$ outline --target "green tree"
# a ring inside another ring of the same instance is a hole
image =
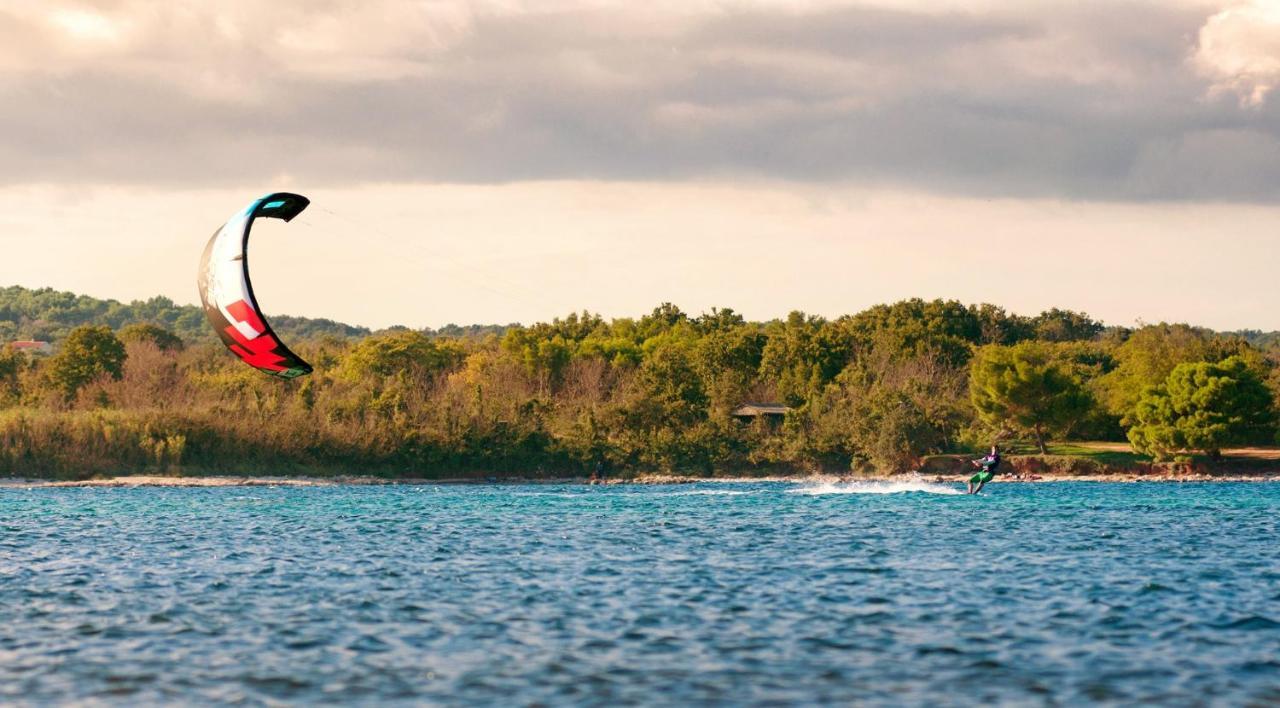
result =
[[[1115,416],[1120,416],[1124,424],[1129,425],[1138,400],[1152,387],[1162,385],[1175,367],[1183,363],[1207,361],[1219,361],[1230,356],[1243,353],[1250,348],[1243,339],[1219,337],[1211,331],[1182,324],[1161,324],[1145,326],[1131,333],[1114,352],[1116,366],[1100,383],[1107,409]]]
[[[699,332],[708,333],[734,329],[746,324],[744,317],[736,312],[731,308],[722,309],[713,307],[711,311],[700,316],[693,321]]]
[[[620,341],[609,333],[609,328],[601,317],[585,311],[581,314],[573,313],[564,318],[556,318],[550,323],[538,323],[528,327],[515,327],[508,329],[502,339],[502,348],[520,359],[530,375],[536,377],[545,389],[554,390],[559,386],[568,367],[575,358],[583,355],[623,361],[631,354],[626,341]]]
[[[1233,356],[1217,363],[1199,362],[1181,364],[1174,368],[1163,385],[1149,389],[1138,402],[1134,414],[1134,424],[1128,432],[1129,440],[1136,450],[1166,460],[1174,453],[1184,450],[1200,450],[1218,460],[1224,446],[1259,441],[1269,437],[1275,426],[1272,395],[1260,377],[1241,356]]]
[[[979,350],[971,365],[970,380],[971,401],[982,422],[999,427],[1008,427],[1033,434],[1041,454],[1047,453],[1046,437],[1064,433],[1090,409],[1091,401],[1084,387],[1069,365],[1058,358],[1056,347],[1040,342],[1024,342],[1013,346],[990,345]]]
[[[541,325],[529,328],[519,327],[508,330],[502,341],[502,348],[519,359],[530,376],[537,377],[545,388],[554,389],[559,383],[577,348],[577,343],[544,326]]]
[[[156,325],[148,323],[135,323],[126,326],[120,330],[118,337],[127,344],[134,342],[148,342],[161,351],[170,352],[181,351],[184,347],[184,343],[181,338],[165,329]]]
[[[67,401],[73,400],[81,388],[96,379],[105,376],[118,381],[122,378],[124,363],[127,357],[124,345],[106,325],[91,326],[83,325],[71,331],[58,354],[51,359],[48,371],[49,380]]]
[[[636,323],[636,327],[642,338],[647,339],[661,334],[688,320],[688,316],[676,306],[669,302],[660,304],[650,314],[643,317]]]
[[[646,358],[630,378],[617,411],[624,452],[641,463],[667,469],[698,467],[705,468],[710,462],[706,443],[708,398],[697,371],[692,342],[675,329],[646,341]]]
[[[634,383],[647,399],[656,406],[652,409],[660,414],[650,421],[685,426],[706,417],[708,399],[696,366],[696,355],[692,341],[669,334],[650,340],[646,359],[637,372]]]
[[[770,323],[766,331],[767,339],[761,354],[760,374],[775,385],[779,394],[788,405],[798,406],[821,391],[823,386],[834,379],[852,358],[852,348],[845,330],[818,316],[810,316],[794,310],[785,321]]]
[[[922,408],[918,401],[906,392],[878,385],[856,399],[849,422],[853,447],[879,471],[900,472],[912,469],[925,453],[938,451],[943,441],[943,434],[929,418],[929,412]]]
[[[351,349],[343,358],[338,370],[339,377],[352,381],[357,381],[369,378],[385,379],[403,375],[435,374],[457,366],[465,356],[460,346],[450,340],[434,339],[423,333],[415,331],[397,331],[388,334],[368,337]]]
[[[1034,326],[1031,319],[1021,316],[1009,314],[1002,308],[988,303],[969,307],[979,324],[980,339],[979,344],[1004,344],[1009,345],[1034,337]]]
[[[891,345],[903,358],[926,352],[956,365],[965,365],[972,355],[972,345],[984,342],[986,336],[998,337],[1015,336],[1019,327],[998,308],[981,310],[953,301],[912,299],[888,305],[879,305],[854,315],[840,319],[839,323],[861,347]]]
[[[126,304],[113,300],[101,300],[86,296],[49,289],[29,289],[18,286],[0,287],[0,340],[31,339],[59,341],[65,338],[74,327],[85,324],[104,324],[116,330],[133,323],[152,323],[183,338],[187,342],[212,341],[214,335],[201,308],[193,305],[180,306],[163,296]],[[353,338],[368,336],[370,330],[322,319],[308,319],[280,315],[272,318],[273,328],[284,341],[294,341],[325,335]]]
[[[951,365],[948,355],[932,351],[910,354],[901,352],[894,337],[877,335],[870,348],[860,351],[857,359],[843,370],[831,385],[826,387],[819,405],[807,410],[807,418],[813,422],[812,443],[824,457],[833,458],[847,452],[856,460],[864,460],[884,473],[910,470],[923,455],[941,452],[948,448],[961,428],[972,419],[972,408],[968,399],[968,367]]]
[[[1087,314],[1054,308],[1042,313],[1031,321],[1036,338],[1043,341],[1060,342],[1092,340],[1103,332],[1105,328],[1103,324],[1092,319]]]
[[[744,402],[753,383],[761,363],[766,337],[756,325],[741,324],[735,325],[725,324],[709,331],[697,339],[694,345],[694,361],[713,408],[723,414]]]

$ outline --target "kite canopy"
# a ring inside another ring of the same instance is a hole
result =
[[[310,200],[300,195],[280,192],[267,195],[253,202],[232,217],[211,237],[203,253],[198,274],[198,285],[205,313],[218,335],[230,350],[246,363],[263,372],[283,378],[292,378],[311,373],[313,368],[281,343],[263,315],[254,295],[248,271],[247,247],[252,224],[256,218],[278,218],[288,222],[308,207]]]

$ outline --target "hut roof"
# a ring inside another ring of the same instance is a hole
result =
[[[733,410],[731,415],[737,417],[781,416],[783,416],[792,409],[780,403],[746,403]]]

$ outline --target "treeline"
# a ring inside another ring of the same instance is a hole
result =
[[[18,340],[61,341],[80,325],[105,325],[115,330],[133,324],[152,324],[162,327],[190,343],[213,342],[215,338],[201,309],[193,305],[178,305],[168,298],[157,296],[144,301],[124,303],[45,288],[37,289],[12,286],[0,288],[0,343]],[[325,338],[358,339],[374,334],[370,329],[326,319],[273,315],[270,321],[275,331],[288,341]],[[463,338],[481,337],[505,332],[506,326],[490,325],[461,326],[450,324],[435,330],[423,330],[429,336]]]
[[[81,326],[70,331],[54,356],[34,359],[10,350],[0,356],[0,469],[11,474],[75,476],[124,471],[285,473],[325,471],[432,477],[465,474],[579,475],[601,464],[608,470],[670,470],[694,473],[864,469],[911,470],[925,454],[975,450],[998,440],[1022,440],[1038,446],[1060,439],[1126,440],[1159,459],[1201,452],[1216,456],[1227,445],[1275,442],[1280,355],[1245,338],[1182,325],[1159,324],[1132,329],[1107,327],[1083,314],[1056,309],[1028,318],[991,306],[912,299],[831,320],[801,313],[766,323],[749,322],[728,308],[692,316],[667,303],[641,318],[607,320],[586,312],[535,325],[460,332],[456,337],[399,328],[358,338],[318,337],[289,343],[316,367],[314,375],[287,382],[251,370],[206,337],[188,339],[163,322]],[[790,408],[782,420],[735,418],[734,411],[745,402],[778,402]]]

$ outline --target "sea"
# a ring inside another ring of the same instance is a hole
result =
[[[168,488],[0,488],[0,703],[18,705],[440,705],[478,706],[1173,705],[1280,705],[1280,483],[994,483],[974,497],[954,485],[907,481],[845,484],[709,483],[664,486],[484,485]]]

